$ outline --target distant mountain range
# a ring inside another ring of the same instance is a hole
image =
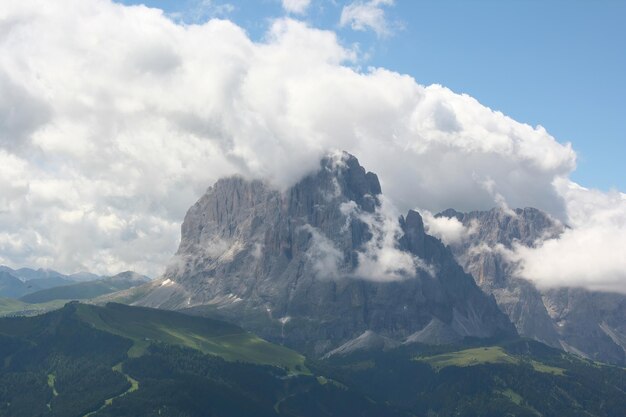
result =
[[[149,282],[151,278],[128,271],[112,276],[100,276],[86,272],[69,275],[65,275],[52,270],[23,268],[15,270],[5,266],[0,266],[0,315],[31,315],[47,311],[63,305],[63,301],[89,299],[131,288]]]
[[[99,279],[104,277],[85,272],[69,275],[62,274],[53,270],[47,269],[36,269],[27,268],[13,269],[6,266],[0,266],[0,297],[18,298],[29,293],[54,287]]]
[[[128,271],[109,277],[105,277],[90,281],[58,286],[33,292],[21,297],[20,300],[29,303],[43,303],[55,300],[81,300],[93,298],[131,288],[149,282],[151,278],[129,271]]]

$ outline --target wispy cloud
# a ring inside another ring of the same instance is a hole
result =
[[[389,21],[385,13],[384,7],[393,6],[395,0],[373,0],[365,1],[359,0],[351,3],[343,7],[340,18],[340,27],[349,26],[354,30],[361,31],[372,30],[379,36],[388,36],[392,34],[394,27]]]
[[[296,14],[305,14],[309,6],[310,6],[311,0],[282,0],[282,5],[285,11]]]
[[[186,9],[170,13],[169,16],[176,21],[187,23],[201,23],[212,18],[225,18],[235,10],[235,6],[229,3],[218,3],[214,0],[194,0],[190,3],[184,5]]]

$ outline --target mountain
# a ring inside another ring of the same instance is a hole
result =
[[[72,281],[79,282],[91,281],[96,280],[102,278],[102,276],[91,273],[87,271],[83,271],[75,273],[69,275],[69,277]]]
[[[377,176],[365,170],[354,156],[345,153],[323,158],[317,171],[282,193],[261,182],[235,177],[220,179],[188,211],[183,222],[180,247],[161,281],[152,283],[148,293],[136,300],[134,304],[154,307],[216,312],[267,339],[319,356],[369,331],[400,342],[423,328],[435,318],[447,324],[460,337],[515,336],[515,329],[490,296],[486,297],[456,262],[451,252],[437,239],[425,233],[422,219],[416,211],[398,217],[391,211],[382,194]]]
[[[12,317],[33,316],[38,315],[61,308],[68,300],[56,300],[44,303],[31,304],[12,298],[0,298],[0,317]]]
[[[459,220],[470,232],[466,238],[452,243],[450,247],[459,263],[475,278],[477,284],[487,293],[493,295],[502,309],[515,325],[519,334],[588,358],[618,364],[626,364],[626,295],[601,293],[577,288],[538,290],[533,283],[515,276],[516,265],[507,257],[502,249],[512,249],[514,242],[531,247],[543,239],[557,237],[565,230],[561,224],[542,211],[532,208],[517,209],[512,212],[495,208],[491,210],[463,213],[450,209],[436,215]]]
[[[67,275],[65,275],[53,270],[40,268],[36,270],[31,268],[21,268],[14,270],[7,267],[2,267],[3,269],[7,269],[11,271],[14,275],[21,279],[25,281],[35,280],[56,279],[68,279]]]
[[[40,289],[77,282],[89,281],[103,278],[102,276],[84,271],[68,275],[49,269],[38,268],[40,269],[25,268],[13,269],[3,265],[0,267],[0,271],[5,271],[25,282],[35,283]]]
[[[414,416],[512,417],[561,416],[621,416],[626,405],[624,369],[596,364],[537,342],[526,340],[513,340],[495,345],[479,345],[460,347],[432,347],[412,345],[385,351],[360,350],[347,355],[334,355],[322,363],[325,375],[365,395],[373,401],[394,405]]]
[[[268,343],[232,324],[173,312],[112,304],[97,306],[71,303],[59,310],[35,317],[0,319],[0,416],[22,417],[43,416],[75,417],[84,416],[149,416],[160,415],[185,417],[218,416],[343,416],[347,415],[400,417],[408,414],[370,400],[349,388],[314,375],[306,368],[303,356],[286,348]]]
[[[589,291],[581,288],[557,288],[544,290],[542,294],[544,303],[557,328],[563,349],[570,352],[592,359],[615,364],[626,365],[626,297],[622,294]]]
[[[493,345],[474,342],[464,346],[431,346],[412,344],[399,347],[383,346],[386,340],[367,331],[361,339],[365,347],[382,343],[379,349],[347,349],[324,360],[312,361],[294,351],[265,341],[239,327],[225,322],[168,311],[114,304],[98,306],[72,302],[58,310],[38,316],[0,319],[0,417],[111,417],[120,416],[233,417],[248,416],[271,417],[411,417],[418,416],[451,417],[497,416],[528,417],[534,416],[617,417],[626,409],[626,370],[594,363],[532,341],[515,339]]]
[[[18,298],[24,295],[38,291],[55,287],[73,284],[78,281],[84,281],[102,277],[84,272],[71,275],[65,275],[50,269],[36,269],[27,268],[13,269],[6,266],[0,266],[0,297]],[[22,284],[16,282],[15,280],[19,280]]]
[[[150,278],[130,271],[126,271],[114,276],[88,281],[59,286],[30,293],[20,298],[20,300],[29,303],[44,303],[55,300],[80,300],[98,297],[102,295],[124,290],[149,282]]]
[[[345,355],[360,351],[371,351],[388,350],[397,347],[399,343],[391,339],[379,335],[369,330],[356,338],[347,342],[335,349],[327,353],[323,358],[328,358],[332,356]]]
[[[18,298],[25,294],[29,292],[30,288],[28,284],[25,283],[11,273],[4,270],[0,270],[0,297],[14,298]]]

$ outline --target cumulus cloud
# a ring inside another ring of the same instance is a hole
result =
[[[66,273],[86,269],[104,274],[127,269],[158,276],[177,246],[180,224],[186,210],[217,178],[237,173],[252,178],[263,178],[282,190],[318,167],[319,159],[331,149],[344,149],[358,156],[362,164],[379,175],[384,192],[401,212],[416,206],[435,212],[450,207],[465,210],[490,208],[500,200],[511,207],[534,206],[565,220],[582,197],[554,185],[566,180],[575,166],[575,154],[570,145],[558,143],[544,128],[519,123],[467,96],[438,85],[422,86],[411,77],[380,68],[354,70],[357,52],[343,46],[334,32],[319,30],[290,19],[275,20],[261,42],[252,41],[241,27],[227,20],[213,19],[200,24],[179,24],[159,10],[140,6],[125,6],[105,0],[26,0],[0,3],[0,263],[58,268]],[[602,223],[590,215],[589,228],[617,221],[615,215]],[[379,9],[392,2],[354,2]],[[390,253],[390,259],[402,266],[406,262]],[[346,25],[366,25],[346,17]],[[584,227],[586,220],[580,220],[571,231]],[[606,211],[596,206],[601,219]]]
[[[305,14],[312,0],[282,0],[282,6],[287,12],[297,14]]]
[[[536,247],[527,247],[518,245],[510,256],[520,263],[519,275],[533,281],[540,287],[569,286],[578,286],[601,291],[613,291],[626,293],[626,194],[618,192],[603,193],[596,190],[590,190],[568,181],[562,181],[559,186],[566,200],[570,226],[558,238],[548,239],[538,243]]]
[[[343,7],[340,18],[340,26],[350,26],[353,30],[360,31],[372,30],[379,36],[386,36],[391,34],[392,28],[385,15],[384,6],[394,6],[394,0],[370,0],[368,1],[355,1]]]
[[[431,211],[420,209],[419,211],[423,219],[426,233],[427,233],[438,238],[447,245],[457,244],[462,242],[475,232],[476,225],[468,227],[464,226],[457,218],[441,216],[437,218]]]

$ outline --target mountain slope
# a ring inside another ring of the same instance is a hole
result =
[[[236,326],[225,322],[168,311],[137,307],[131,307],[121,304],[110,303],[104,307],[82,304],[76,304],[76,314],[82,320],[97,329],[120,336],[133,341],[133,345],[128,353],[133,357],[141,356],[153,341],[158,341],[172,345],[182,346],[198,350],[204,353],[219,356],[227,360],[277,366],[282,368],[293,369],[304,366],[304,357],[283,347],[271,344]]]
[[[361,351],[348,355],[333,355],[325,364],[328,376],[365,394],[374,401],[383,401],[399,406],[417,416],[462,416],[466,417],[489,416],[578,416],[620,416],[626,408],[626,370],[619,368],[595,364],[534,341],[516,340],[496,345],[477,345],[460,348],[408,347],[387,351]]]
[[[626,364],[626,296],[619,294],[610,294],[570,288],[539,290],[530,282],[515,276],[516,265],[504,254],[516,243],[531,247],[543,239],[557,237],[563,230],[563,226],[546,214],[536,208],[517,209],[512,213],[500,209],[462,213],[449,209],[437,215],[459,220],[470,232],[464,240],[454,242],[450,246],[460,264],[475,277],[476,281],[485,292],[494,296],[502,310],[508,315],[520,334],[586,357],[606,362]]]
[[[19,298],[27,294],[55,287],[74,284],[79,281],[84,281],[102,277],[91,274],[85,272],[71,275],[65,275],[49,269],[41,269],[21,268],[16,270],[5,266],[0,266],[0,297],[15,298]]]
[[[231,324],[172,312],[110,304],[103,307],[71,303],[61,309],[38,317],[0,319],[0,415],[13,417],[54,416],[62,417],[131,415],[135,417],[160,415],[188,417],[215,416],[232,417],[253,415],[258,416],[338,416],[349,415],[401,417],[408,414],[395,411],[393,407],[378,404],[347,388],[332,384],[323,384],[315,377],[306,372],[302,356],[285,348],[267,343]],[[306,411],[307,407],[322,411],[316,412]],[[306,410],[302,412],[292,412],[293,408]]]
[[[10,273],[6,271],[0,271],[0,297],[11,298],[18,298],[27,293],[32,289],[28,285],[22,281],[17,277]]]
[[[98,297],[99,296],[127,289],[149,282],[150,278],[128,271],[110,277],[67,285],[58,286],[30,293],[22,297],[21,300],[28,303],[43,303],[55,300],[80,300]]]
[[[282,193],[259,181],[249,181],[236,177],[219,180],[188,212],[183,223],[180,247],[162,280],[150,285],[149,293],[136,300],[135,304],[174,309],[202,309],[209,305],[221,315],[270,339],[319,356],[369,330],[388,338],[402,340],[425,327],[435,317],[448,325],[460,336],[490,337],[497,335],[512,336],[516,333],[508,319],[501,313],[493,299],[484,295],[440,241],[424,233],[421,216],[413,210],[400,219],[385,201],[376,175],[365,170],[352,155],[344,154],[323,158],[319,170]]]
[[[114,304],[95,306],[73,302],[59,310],[35,317],[0,318],[0,417],[110,417],[125,416],[230,417],[251,416],[326,417],[495,416],[528,417],[532,416],[621,417],[626,406],[626,370],[600,365],[528,340],[512,340],[495,345],[475,341],[465,346],[428,346],[415,343],[396,348],[383,346],[389,341],[369,332],[362,337],[356,349],[348,349],[323,361],[309,361],[293,351],[264,341],[232,324],[174,312]]]

